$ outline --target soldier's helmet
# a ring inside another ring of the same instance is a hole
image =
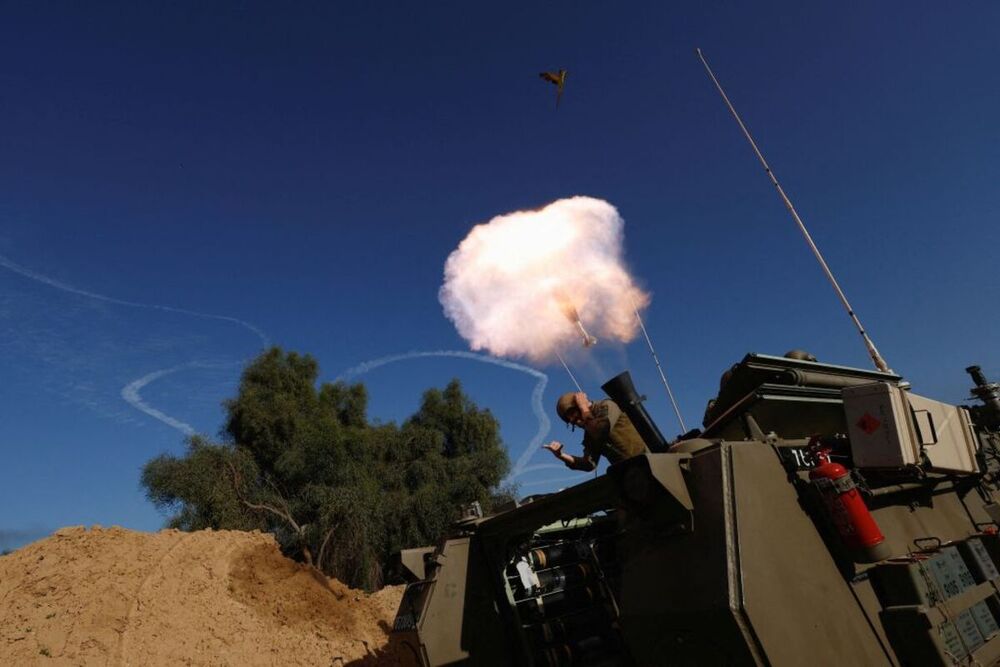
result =
[[[809,352],[799,349],[794,349],[785,353],[783,357],[791,359],[816,362],[817,358]]]
[[[575,394],[571,392],[567,392],[559,397],[556,404],[556,410],[557,414],[563,421],[568,423],[568,415],[571,410],[578,407],[575,400]]]

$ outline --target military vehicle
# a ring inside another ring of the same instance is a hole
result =
[[[627,372],[602,386],[636,426],[650,452],[612,465],[605,474],[558,493],[532,498],[488,517],[473,508],[438,546],[405,551],[401,558],[414,580],[405,591],[394,625],[395,640],[409,647],[422,665],[524,665],[530,667],[573,665],[1000,665],[1000,387],[972,365],[974,407],[951,405],[920,396],[882,359],[742,119],[698,49],[697,54],[861,336],[877,371],[827,364],[800,350],[779,357],[751,353],[723,374],[718,394],[708,405],[701,429],[667,443],[645,410]]]
[[[750,354],[724,374],[719,393],[706,409],[703,431],[667,445],[645,410],[626,372],[603,386],[636,424],[651,452],[610,466],[605,474],[557,493],[532,498],[488,517],[473,509],[437,547],[404,551],[403,562],[413,576],[395,619],[394,634],[425,665],[952,665],[1000,665],[1000,507],[996,499],[1000,468],[1000,385],[988,382],[978,367],[970,367],[978,407],[953,406],[918,395],[898,375],[816,362],[802,353],[783,357]]]

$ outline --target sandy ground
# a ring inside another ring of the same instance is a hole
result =
[[[410,665],[389,645],[387,633],[402,594],[402,587],[390,587],[370,596],[332,580],[323,581],[301,565],[282,556],[272,536],[256,532],[217,531],[140,533],[115,527],[104,529],[96,526],[88,530],[81,527],[60,529],[53,535],[0,558],[0,665],[213,665],[313,665],[329,667],[344,665]]]

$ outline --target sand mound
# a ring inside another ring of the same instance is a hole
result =
[[[351,663],[409,665],[389,647],[387,633],[403,590],[392,586],[370,597],[335,580],[322,581],[305,567],[282,556],[272,536],[256,532],[216,531],[142,533],[118,528],[66,528],[0,559],[0,665],[316,665],[335,667]]]

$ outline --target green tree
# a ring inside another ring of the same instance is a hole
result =
[[[273,532],[286,552],[356,587],[375,588],[383,583],[392,555],[400,549],[435,542],[457,516],[460,506],[476,500],[488,506],[509,466],[496,419],[465,396],[456,379],[441,390],[427,390],[418,411],[402,424],[371,424],[367,417],[367,393],[362,384],[317,384],[319,367],[312,357],[271,348],[245,368],[236,397],[225,403],[227,416],[221,444],[193,437],[184,456],[161,455],[146,463],[141,478],[149,499],[169,516],[168,525],[183,529],[261,529]]]
[[[168,527],[189,531],[205,529],[230,529],[243,530],[266,529],[267,525],[258,514],[244,504],[236,492],[236,488],[223,474],[231,476],[231,469],[243,470],[246,477],[255,477],[254,462],[245,451],[230,446],[213,444],[198,435],[189,439],[187,453],[182,458],[164,454],[156,457],[144,465],[141,481],[146,490],[147,496],[157,507],[168,508],[173,512],[168,521]]]

